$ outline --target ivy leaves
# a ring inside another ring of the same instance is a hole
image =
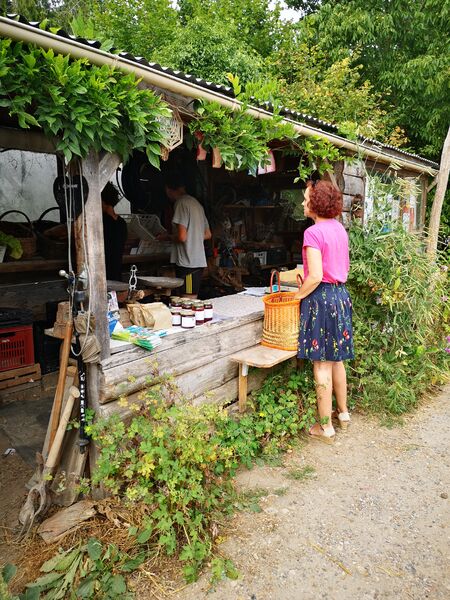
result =
[[[108,66],[98,67],[83,59],[73,60],[69,57],[7,40],[0,40],[0,107],[6,108],[10,116],[16,118],[20,128],[40,127],[49,138],[57,137],[57,150],[63,153],[68,162],[74,157],[85,157],[90,149],[118,153],[125,162],[134,148],[145,151],[151,164],[159,168],[160,144],[164,141],[158,122],[159,118],[170,117],[171,113],[166,104],[151,91],[138,88],[139,81],[131,74],[126,75]]]

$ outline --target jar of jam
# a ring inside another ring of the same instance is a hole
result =
[[[177,312],[180,312],[181,308],[181,301],[179,297],[171,297],[170,300],[170,307],[171,311],[174,310]]]
[[[191,329],[195,327],[195,314],[193,310],[188,310],[182,309],[180,314],[181,316],[181,327],[185,329]]]
[[[206,301],[202,304],[204,304],[204,322],[208,322],[212,320],[213,318],[213,305],[211,301]]]
[[[193,301],[191,300],[182,299],[181,309],[184,310],[192,310],[193,308]]]
[[[171,307],[172,322],[172,326],[181,326],[181,313],[180,308]]]
[[[204,318],[205,314],[203,302],[199,301],[198,301],[194,303],[193,308],[195,314],[196,324],[197,325],[201,325],[203,324],[205,319]]]

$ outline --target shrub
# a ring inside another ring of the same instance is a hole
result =
[[[179,558],[187,564],[183,570],[188,581],[195,579],[202,563],[212,552],[216,521],[233,509],[233,490],[231,478],[241,463],[250,466],[258,454],[272,455],[285,448],[312,419],[314,400],[311,374],[290,373],[288,377],[278,375],[269,379],[254,399],[254,411],[242,416],[231,417],[222,409],[214,405],[193,406],[189,404],[166,405],[166,392],[173,399],[173,387],[167,380],[156,390],[151,388],[144,394],[142,406],[127,426],[118,415],[90,426],[90,431],[101,452],[93,478],[94,483],[102,483],[109,491],[131,503],[141,502],[146,505],[145,515],[139,528],[133,528],[130,533],[136,536],[137,542],[161,549],[169,555],[179,552]]]
[[[351,264],[349,283],[354,309],[355,361],[350,364],[349,385],[352,401],[370,410],[400,414],[410,410],[416,405],[418,400],[430,387],[443,381],[446,377],[445,364],[445,335],[449,333],[448,302],[446,296],[446,269],[431,263],[424,251],[423,241],[420,236],[407,233],[401,226],[394,226],[388,233],[383,233],[379,223],[373,223],[367,230],[354,226],[350,232]]]

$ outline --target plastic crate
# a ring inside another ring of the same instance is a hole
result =
[[[0,328],[0,372],[27,366],[34,364],[33,329],[31,324],[27,326]]]

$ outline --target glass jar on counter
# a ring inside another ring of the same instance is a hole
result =
[[[195,327],[196,323],[195,314],[193,310],[191,309],[182,309],[180,314],[181,318],[181,327],[185,329],[191,329]]]
[[[213,305],[211,301],[206,301],[202,304],[204,304],[204,322],[208,322],[212,320],[213,318]]]
[[[193,308],[193,302],[192,300],[182,299],[181,304],[182,311],[183,310],[192,310]]]
[[[172,309],[178,312],[180,312],[181,308],[181,299],[178,297],[171,297],[170,300],[170,307],[171,311]]]
[[[169,310],[171,310],[172,320],[172,325],[175,326],[181,326],[181,309],[179,308],[173,307]]]
[[[196,324],[197,325],[202,325],[204,322],[205,312],[203,302],[199,301],[195,301],[193,305],[193,309],[195,314]]]

